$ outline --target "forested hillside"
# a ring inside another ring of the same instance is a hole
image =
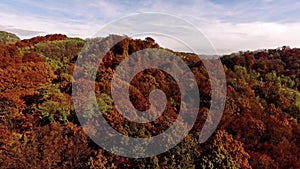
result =
[[[139,159],[120,157],[106,151],[93,142],[85,133],[78,120],[72,101],[72,86],[74,65],[86,41],[78,38],[70,38],[64,35],[58,34],[24,40],[20,40],[16,36],[5,34],[0,36],[0,168],[125,168],[243,168],[276,169],[299,168],[300,162],[300,49],[292,49],[286,46],[276,49],[241,52],[221,57],[227,81],[227,96],[225,110],[221,121],[213,135],[208,141],[202,144],[198,144],[198,138],[209,109],[211,95],[208,75],[199,57],[195,54],[170,51],[183,59],[195,76],[200,91],[201,101],[198,118],[193,128],[185,139],[179,144],[165,153],[149,158]],[[157,70],[142,71],[132,80],[130,90],[132,102],[137,109],[146,110],[149,106],[149,92],[154,88],[159,88],[165,92],[168,100],[164,116],[151,123],[144,125],[130,122],[120,115],[114,106],[111,96],[111,80],[118,64],[132,53],[148,48],[161,48],[151,37],[142,40],[126,37],[106,54],[99,67],[95,82],[97,101],[102,113],[113,128],[125,135],[131,136],[148,137],[161,133],[169,127],[177,116],[180,100],[176,93],[180,92],[178,87],[167,73]],[[88,113],[81,115],[87,118],[87,127],[90,117],[98,116],[93,111],[93,105],[85,105]],[[116,35],[110,35],[107,39],[119,37]]]

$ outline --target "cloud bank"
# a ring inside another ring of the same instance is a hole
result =
[[[145,0],[139,1],[119,1],[115,0],[89,1],[78,0],[72,1],[39,1],[29,0],[27,1],[15,0],[0,2],[0,29],[15,33],[22,38],[29,38],[33,36],[42,35],[53,33],[63,33],[69,36],[74,36],[84,38],[91,37],[100,29],[111,22],[127,15],[144,12],[158,12],[173,15],[187,21],[203,32],[215,47],[219,54],[226,54],[243,50],[252,50],[264,48],[274,48],[286,45],[293,47],[300,47],[300,35],[298,31],[300,27],[300,3],[294,0],[281,1],[263,0],[244,1],[214,0],[201,0],[184,2],[177,0],[171,2],[159,1],[149,1]],[[157,37],[157,42],[166,47],[177,50],[185,50],[178,43],[173,40],[161,37]]]

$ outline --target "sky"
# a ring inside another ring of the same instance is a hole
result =
[[[7,31],[17,34],[21,39],[30,38],[39,35],[43,35],[57,33],[65,34],[71,37],[79,37],[84,38],[93,37],[100,30],[107,25],[123,17],[134,14],[149,12],[157,12],[174,16],[182,19],[190,23],[194,26],[206,36],[215,48],[218,54],[228,54],[240,51],[280,47],[286,45],[292,47],[300,47],[300,6],[300,1],[294,0],[197,0],[185,1],[175,0],[171,1],[157,0],[138,0],[134,1],[124,0],[62,0],[58,1],[48,0],[2,0],[0,3],[0,30]],[[153,38],[161,45],[165,47],[177,50],[184,50],[176,42],[167,38],[157,36]]]

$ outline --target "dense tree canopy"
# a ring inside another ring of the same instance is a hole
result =
[[[14,34],[8,32],[0,31],[0,44],[5,44],[3,45],[9,44],[13,44],[21,40],[20,39],[20,38]]]
[[[150,158],[138,159],[121,157],[110,153],[95,144],[85,133],[77,118],[72,101],[72,88],[74,64],[85,43],[89,41],[96,41],[102,38],[84,40],[76,38],[70,38],[59,34],[22,40],[10,34],[0,32],[0,160],[1,168],[152,168],[300,168],[300,49],[292,49],[286,46],[276,49],[241,52],[221,57],[226,75],[227,87],[227,96],[224,114],[217,130],[209,140],[203,144],[198,143],[198,137],[210,107],[211,96],[209,79],[208,74],[199,57],[195,54],[169,51],[180,57],[189,67],[196,78],[201,98],[198,117],[193,128],[180,144],[166,152]],[[150,137],[161,133],[170,127],[178,115],[180,108],[180,91],[176,82],[168,73],[154,69],[145,70],[136,75],[129,84],[130,100],[136,109],[144,110],[149,108],[149,93],[154,89],[160,89],[167,95],[167,104],[163,115],[151,123],[144,124],[131,122],[118,113],[111,97],[111,80],[119,64],[133,53],[143,49],[152,48],[160,48],[152,38],[148,37],[144,40],[135,40],[125,36],[124,39],[107,52],[99,66],[95,81],[96,94],[98,106],[103,114],[95,113],[95,105],[89,104],[82,104],[85,114],[77,114],[86,119],[84,126],[92,130],[96,125],[95,136],[102,127],[94,123],[98,115],[103,115],[112,127],[124,135],[138,137]],[[111,40],[121,36],[111,35],[106,40]]]

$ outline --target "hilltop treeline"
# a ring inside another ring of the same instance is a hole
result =
[[[78,120],[72,101],[72,92],[73,72],[77,58],[87,41],[96,41],[100,39],[89,39],[69,38],[64,35],[56,34],[24,40],[20,40],[16,38],[14,42],[0,43],[0,160],[1,168],[298,168],[300,164],[300,91],[300,49],[292,49],[285,47],[277,49],[241,52],[221,57],[226,75],[227,87],[227,96],[225,110],[221,121],[213,135],[208,141],[202,144],[198,144],[198,138],[210,107],[210,84],[208,74],[199,57],[194,54],[169,51],[180,57],[189,67],[195,76],[200,91],[201,99],[198,118],[193,128],[180,144],[162,154],[150,158],[134,159],[117,156],[106,151],[93,142],[85,133]],[[149,48],[160,48],[152,38],[137,40],[124,36],[122,41],[109,50],[99,66],[95,81],[95,86],[98,105],[106,119],[114,129],[125,135],[137,137],[149,137],[161,133],[171,126],[175,119],[180,108],[180,91],[173,78],[165,72],[153,69],[141,72],[130,82],[130,99],[136,109],[145,110],[149,108],[149,92],[157,87],[166,93],[168,103],[163,115],[153,122],[145,124],[132,123],[120,115],[114,106],[111,96],[111,80],[116,69],[121,62],[135,52]],[[91,128],[96,125],[91,120],[98,116],[93,105],[87,104],[83,106],[87,113],[79,115],[87,119],[85,125]],[[112,35],[105,39],[112,40],[120,36]]]

